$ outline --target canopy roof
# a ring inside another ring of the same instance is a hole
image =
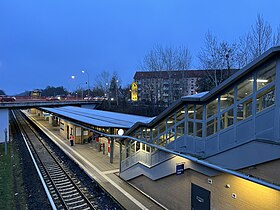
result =
[[[70,119],[99,127],[114,128],[127,128],[127,129],[133,126],[136,122],[148,123],[154,118],[140,116],[107,111],[95,110],[77,107],[69,106],[65,106],[67,107],[53,108],[40,108],[43,110],[47,112],[53,113],[61,116]]]

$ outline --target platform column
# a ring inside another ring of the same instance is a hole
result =
[[[110,163],[113,163],[114,151],[114,139],[112,136],[110,139]]]
[[[122,156],[122,143],[123,142],[119,141],[119,149],[120,147],[119,156],[119,162],[120,160],[119,167],[119,172],[121,172],[121,168]]]
[[[7,131],[6,138],[7,142],[9,142],[9,110],[7,109],[0,109],[0,143],[6,142],[5,141],[5,131]]]

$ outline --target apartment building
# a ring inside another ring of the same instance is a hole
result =
[[[159,103],[170,104],[184,96],[196,94],[198,86],[197,82],[200,78],[207,77],[209,73],[214,73],[213,70],[209,71],[203,70],[180,70],[176,71],[137,71],[134,76],[134,80],[138,86],[138,101],[146,102]]]

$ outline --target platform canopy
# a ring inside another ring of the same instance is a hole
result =
[[[153,118],[136,115],[126,114],[114,112],[105,111],[89,109],[71,106],[64,106],[66,107],[54,108],[40,108],[41,110],[61,116],[63,119],[63,117],[88,124],[99,127],[112,128],[124,128],[128,129],[138,122],[148,123],[155,118]]]

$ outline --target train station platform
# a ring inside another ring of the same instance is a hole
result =
[[[119,176],[119,159],[114,157],[114,162],[110,164],[110,159],[107,155],[97,150],[94,144],[77,144],[71,147],[69,141],[63,137],[59,133],[59,127],[54,127],[47,121],[42,117],[30,113],[26,111],[23,111],[26,115],[36,123],[46,134],[56,144],[72,159],[93,179],[97,181],[102,188],[103,188],[116,200],[126,209],[151,209],[155,210],[160,209],[166,209],[155,201],[130,184],[123,180]]]

